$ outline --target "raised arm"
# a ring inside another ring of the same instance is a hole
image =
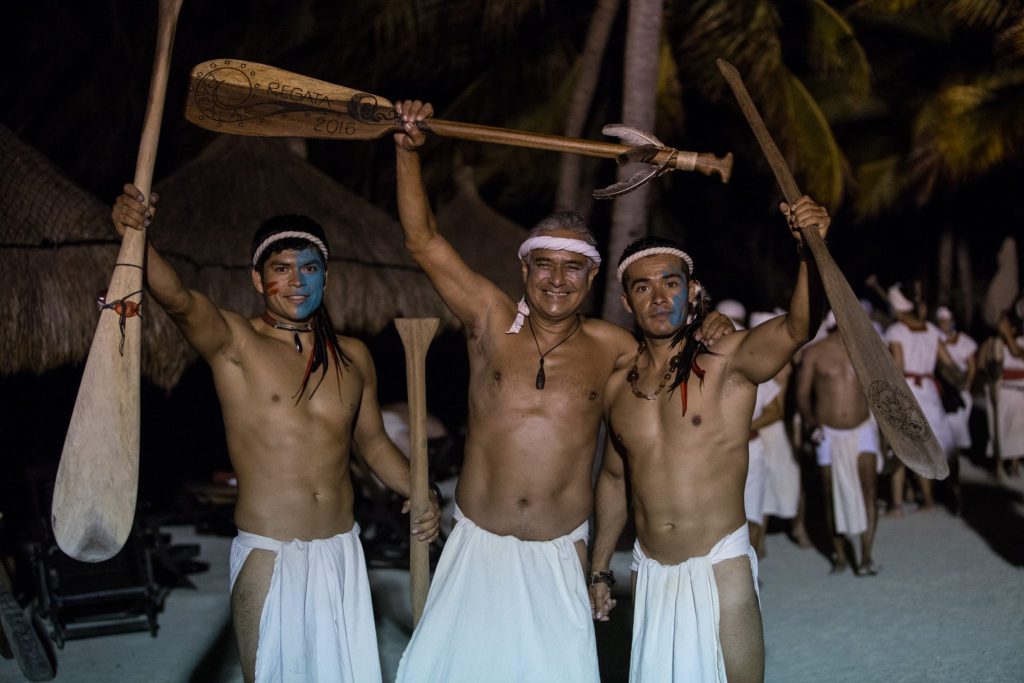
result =
[[[627,521],[627,501],[626,497],[623,460],[610,435],[606,439],[602,467],[598,476],[595,493],[595,523],[596,529],[591,561],[591,574],[608,571],[617,542]],[[609,613],[616,603],[611,596],[611,588],[605,582],[595,582],[590,588],[590,594],[593,618],[598,621],[609,621]]]
[[[824,308],[824,294],[817,270],[810,259],[801,259],[788,313],[764,322],[744,337],[733,356],[730,367],[755,383],[762,383],[775,376],[800,346],[810,339],[820,322]],[[802,254],[804,249],[799,229],[817,229],[823,240],[827,235],[830,219],[827,210],[804,195],[793,205],[781,204],[780,209],[787,218],[792,233],[798,241]]]
[[[173,267],[156,251],[148,240],[145,268],[145,281],[148,291],[170,316],[189,342],[205,360],[209,361],[232,342],[232,332],[223,312],[205,295],[185,287]],[[118,233],[123,235],[125,229],[142,229],[149,226],[155,217],[155,206],[159,198],[154,192],[151,196],[150,207],[145,207],[143,194],[133,184],[126,184],[112,209],[111,218]]]
[[[419,149],[425,143],[425,134],[416,124],[432,115],[432,105],[419,102],[406,101],[395,106],[404,124],[404,131],[395,135],[396,151],[397,197],[400,221],[404,232],[406,246],[415,260],[423,269],[446,304],[463,324],[471,336],[485,327],[490,314],[496,309],[514,310],[514,304],[501,290],[486,278],[472,270],[439,231],[436,219],[431,209],[422,178]],[[486,239],[486,226],[480,226],[481,232],[480,239]]]
[[[375,367],[368,350],[361,341],[345,337],[344,347],[363,378],[363,388],[355,424],[353,437],[359,454],[373,473],[389,488],[408,499],[411,494],[411,478],[409,461],[397,448],[386,433],[377,396],[377,385]],[[431,508],[415,521],[413,532],[420,541],[431,542],[437,538],[440,524],[439,503],[435,496],[431,495]],[[408,511],[408,500],[402,511]]]

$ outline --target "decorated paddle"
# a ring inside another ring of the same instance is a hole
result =
[[[396,318],[395,323],[403,344],[406,362],[410,431],[410,465],[411,477],[410,514],[410,530],[416,519],[429,510],[427,435],[427,420],[425,374],[425,356],[439,324],[439,318]],[[429,545],[412,537],[410,543],[410,572],[413,627],[417,625],[423,612],[429,589]]]
[[[49,681],[55,677],[54,668],[34,626],[11,592],[11,584],[1,557],[0,559],[0,630],[5,638],[23,675],[30,681]]]
[[[137,495],[140,417],[140,373],[142,272],[146,240],[145,230],[126,230],[103,303],[61,456],[52,503],[52,519],[55,537],[61,549],[75,559],[92,562],[107,560],[121,549],[132,526]],[[174,35],[182,0],[160,0],[156,49],[144,124],[133,183],[149,200]]]
[[[883,432],[897,456],[913,471],[926,478],[941,479],[948,476],[949,470],[943,452],[912,393],[883,341],[877,333],[816,229],[800,232],[817,266],[825,292],[836,318],[841,335],[863,390]],[[717,59],[716,64],[730,87],[772,170],[787,202],[793,205],[802,195],[793,176],[749,95],[737,70],[725,60]]]
[[[217,132],[241,135],[363,140],[377,139],[400,130],[393,104],[383,97],[245,60],[222,59],[203,62],[193,69],[185,115],[188,120],[201,127]],[[638,173],[631,181],[595,192],[595,196],[618,196],[670,170],[696,171],[706,175],[718,174],[724,184],[729,180],[732,164],[732,153],[720,158],[708,153],[680,151],[665,146],[651,134],[616,124],[608,133],[632,143],[624,145],[435,119],[420,124],[426,130],[445,137],[616,159],[619,163],[638,162],[653,165],[655,172]]]

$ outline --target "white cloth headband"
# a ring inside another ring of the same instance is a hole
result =
[[[908,313],[914,311],[914,305],[903,294],[900,289],[900,284],[898,283],[889,288],[887,293],[891,305],[894,311],[898,313]]]
[[[679,257],[687,265],[688,271],[688,275],[692,277],[694,269],[694,263],[691,257],[681,250],[670,247],[653,247],[636,252],[629,256],[618,266],[617,275],[618,282],[621,282],[625,270],[633,263],[642,258],[653,255],[662,254],[667,254]]]
[[[525,257],[533,250],[538,249],[558,250],[574,252],[586,256],[598,267],[601,263],[601,258],[596,248],[583,240],[572,238],[553,237],[541,235],[529,238],[523,242],[518,251],[519,259],[525,261]],[[523,296],[517,304],[517,314],[506,334],[517,334],[521,330],[526,318],[531,312]]]
[[[323,241],[310,233],[302,231],[283,231],[272,235],[266,238],[256,249],[253,256],[252,263],[253,267],[255,268],[261,256],[271,244],[285,239],[294,238],[304,239],[312,243],[321,251],[326,266],[329,259],[329,254],[326,246]]]
[[[601,258],[596,248],[583,240],[572,238],[553,237],[541,235],[532,237],[524,241],[520,247],[518,253],[520,260],[525,260],[526,255],[535,249],[563,250],[581,254],[587,257],[597,265],[601,265]]]

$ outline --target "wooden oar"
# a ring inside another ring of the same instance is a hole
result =
[[[61,549],[75,559],[93,562],[109,559],[122,548],[133,522],[137,494],[140,416],[140,388],[139,379],[141,339],[140,307],[143,287],[143,264],[146,241],[145,230],[129,230],[125,232],[92,343],[61,456],[52,503],[52,519],[55,537]],[[174,32],[182,0],[160,0],[156,50],[134,181],[148,203],[164,105]]]
[[[394,104],[382,97],[265,65],[239,59],[219,59],[201,63],[193,69],[185,115],[188,120],[201,127],[217,132],[241,135],[363,140],[376,139],[399,131]],[[639,147],[434,119],[429,119],[422,128],[446,137],[616,159],[621,163],[638,161],[671,170],[693,170],[707,175],[716,174],[727,183],[731,173],[732,154],[719,158],[712,154],[681,151],[658,145]]]
[[[802,230],[801,235],[817,266],[826,295],[834,313],[840,333],[863,390],[884,434],[898,457],[913,471],[926,478],[943,479],[950,472],[944,454],[916,400],[883,341],[877,333],[845,278],[816,230]],[[787,202],[793,205],[802,195],[793,176],[749,95],[737,70],[725,60],[717,59],[716,64],[733,92],[773,172]]]
[[[409,407],[411,492],[410,499],[410,531],[417,518],[429,510],[429,483],[427,445],[427,421],[425,371],[425,359],[427,351],[439,324],[439,318],[396,318],[395,322],[404,347],[407,375],[407,390]],[[411,598],[414,628],[418,623],[423,611],[429,588],[429,545],[413,537],[410,541],[410,564]]]
[[[0,557],[0,628],[9,645],[20,670],[28,681],[48,681],[53,679],[55,675],[54,669],[47,653],[32,623],[12,594],[11,583],[2,559]]]

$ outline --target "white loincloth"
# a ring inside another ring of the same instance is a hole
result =
[[[964,405],[954,413],[947,413],[946,415],[955,449],[970,449],[972,444],[969,427],[969,421],[973,400],[970,391],[961,391],[960,395]]]
[[[280,541],[240,531],[232,543],[230,561],[230,585],[232,589],[248,555],[255,548],[276,553],[269,591],[261,613],[256,664],[256,682],[287,681],[378,682],[382,680],[369,584],[357,524],[351,531],[327,539]]]
[[[468,683],[516,681],[598,682],[599,676],[594,627],[586,583],[574,543],[588,540],[588,521],[567,535],[548,541],[524,541],[512,536],[499,536],[477,526],[456,507],[454,532],[448,537],[431,585],[424,611],[399,664],[397,681],[420,683]]]
[[[764,445],[765,483],[762,511],[764,516],[770,515],[780,518],[791,519],[796,517],[799,505],[800,485],[800,470],[793,453],[783,420],[779,420],[761,429],[759,433]]]
[[[831,467],[832,497],[836,533],[855,535],[865,532],[868,528],[867,513],[858,468],[858,455],[863,452],[874,453],[878,462],[879,445],[877,430],[874,422],[870,418],[856,428],[844,430],[823,426],[824,439],[816,448],[818,465]]]
[[[690,559],[682,563],[668,566],[646,557],[638,540],[634,545],[632,569],[637,572],[634,600],[634,619],[629,681],[633,683],[692,682],[727,681],[719,631],[720,615],[718,589],[712,565],[746,554],[750,561],[755,591],[759,593],[757,587],[758,564],[755,552],[750,545],[748,527],[744,525],[719,541],[707,555]]]
[[[998,407],[998,430],[1001,459],[1012,459],[1024,456],[1024,379],[1010,379],[1002,378],[996,384]],[[1018,359],[1005,350],[1005,345],[1001,341],[998,345],[1004,371],[1018,372],[1024,369],[1024,359]],[[991,395],[987,390],[986,398],[989,428],[989,434],[994,435],[996,426],[993,422],[993,407],[991,403]],[[991,435],[986,453],[992,457],[995,452]],[[1017,337],[1017,343],[1024,346],[1024,337]]]

